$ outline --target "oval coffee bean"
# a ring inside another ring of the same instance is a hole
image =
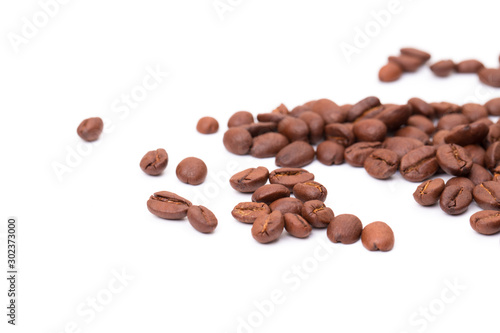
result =
[[[314,180],[314,176],[315,175],[304,169],[296,168],[281,168],[275,170],[270,173],[269,178],[271,184],[280,184],[286,186],[291,192],[296,184]]]
[[[327,189],[323,185],[319,183],[314,181],[299,183],[294,186],[292,191],[297,199],[299,199],[304,202],[306,201],[315,200],[325,201],[327,196]]]
[[[436,129],[433,122],[428,118],[422,115],[412,115],[408,120],[407,125],[415,127],[419,129],[428,135],[432,135],[435,131]]]
[[[391,177],[398,169],[399,160],[397,154],[391,150],[385,149],[377,149],[372,152],[366,159],[364,163],[364,167],[368,174],[373,177],[377,179],[387,179]]]
[[[283,135],[279,133],[273,132],[269,132],[253,138],[253,142],[252,147],[250,150],[250,154],[254,157],[258,158],[275,157],[277,153],[287,145],[289,144],[289,140]]]
[[[348,110],[347,121],[352,122],[364,114],[368,112],[372,109],[374,108],[378,108],[381,104],[380,100],[376,97],[374,96],[370,96],[363,99],[355,104]]]
[[[252,114],[250,112],[246,111],[241,111],[234,113],[229,119],[227,125],[229,128],[254,123],[254,119]]]
[[[351,244],[356,242],[360,239],[363,228],[362,224],[360,220],[357,216],[350,214],[342,214],[335,217],[332,222],[328,225],[327,232],[327,236],[332,242],[336,243]]]
[[[415,57],[421,59],[422,63],[428,61],[431,57],[432,56],[428,53],[424,51],[414,48],[401,48],[400,51],[401,54],[404,55]]]
[[[500,232],[500,212],[495,210],[483,210],[485,211],[480,211],[474,214],[470,218],[470,222],[472,229],[481,234],[488,235],[492,235]]]
[[[500,115],[500,97],[496,97],[498,98],[494,98],[485,103],[485,105],[484,105],[487,110],[489,115],[497,116]]]
[[[476,73],[483,68],[484,68],[484,66],[480,61],[473,59],[469,59],[471,60],[465,60],[460,62],[456,64],[456,71],[459,73]]]
[[[428,103],[419,98],[414,98],[408,99],[408,105],[411,107],[413,114],[422,115],[430,119],[434,118],[435,114],[435,111],[433,107]]]
[[[217,132],[219,128],[219,124],[217,120],[215,118],[211,117],[203,117],[198,121],[197,126],[196,128],[199,133],[206,134],[212,134]]]
[[[479,206],[483,209],[488,210],[500,210],[500,182],[494,181],[488,181],[475,186],[473,191],[473,195],[474,199]]]
[[[437,124],[437,130],[451,130],[457,126],[461,125],[465,125],[470,123],[470,121],[465,115],[456,113],[451,113],[453,114],[447,114],[440,118]]]
[[[312,200],[304,203],[302,211],[302,216],[315,228],[326,228],[333,219],[334,218],[334,214],[331,208],[327,207],[322,201],[318,200]]]
[[[416,202],[423,206],[429,206],[433,205],[437,203],[445,187],[444,179],[439,178],[435,178],[437,179],[428,180],[418,186],[416,190],[413,195]]]
[[[252,202],[241,202],[235,206],[231,213],[234,218],[240,222],[247,223],[254,223],[255,219],[261,215],[265,214],[269,214],[271,211],[268,205],[264,203]]]
[[[401,159],[400,166],[400,171],[402,175],[406,180],[414,182],[420,182],[433,176],[437,171],[439,167],[435,154],[436,154],[436,149],[431,146],[423,146],[409,152]]]
[[[500,69],[494,68],[484,68],[480,70],[479,69],[478,76],[480,80],[480,81],[487,85],[494,87],[500,87]]]
[[[277,166],[286,167],[302,167],[311,163],[314,159],[315,153],[314,148],[310,144],[303,141],[295,141],[286,146],[278,152],[275,162]]]
[[[97,117],[94,117],[83,120],[77,128],[77,133],[83,140],[88,142],[92,142],[97,140],[101,134],[103,130],[103,122],[101,118]]]
[[[486,108],[482,105],[474,103],[467,103],[462,106],[462,114],[467,117],[467,118],[470,122],[474,122],[480,119],[488,117],[488,112]]]
[[[458,126],[451,130],[449,134],[445,138],[445,143],[454,143],[459,145],[463,147],[464,146],[472,144],[478,144],[482,142],[486,137],[489,131],[489,127],[485,123],[478,121],[470,124]]]
[[[393,151],[397,154],[399,159],[400,159],[409,152],[417,148],[424,146],[423,142],[413,138],[399,137],[388,137],[383,143],[381,148],[385,148]]]
[[[414,72],[422,65],[424,61],[420,58],[403,54],[399,56],[389,56],[388,61],[389,59],[389,62],[395,63],[400,66],[403,70],[405,72]]]
[[[344,155],[345,161],[349,164],[354,167],[363,167],[365,161],[368,156],[376,149],[381,148],[382,144],[381,142],[358,142],[345,149]]]
[[[374,118],[382,121],[386,125],[388,130],[395,130],[407,123],[408,120],[411,115],[411,108],[406,104],[402,105],[384,104],[381,110]]]
[[[261,166],[256,168],[250,168],[237,173],[231,177],[229,181],[231,186],[236,190],[243,193],[251,193],[266,184],[269,176],[269,172],[267,168]]]
[[[210,233],[214,231],[218,225],[218,221],[212,211],[203,206],[194,206],[194,205],[188,208],[187,215],[188,220],[193,227],[200,232],[205,233]]]
[[[284,214],[284,218],[285,230],[291,235],[298,238],[305,238],[309,236],[312,230],[311,225],[299,214],[288,213]]]
[[[230,152],[234,154],[240,155],[244,155],[248,153],[253,142],[252,135],[245,129],[241,127],[234,127],[229,129],[225,133],[223,137],[223,143],[226,149]]]
[[[463,187],[472,193],[473,190],[475,186],[473,182],[469,179],[464,177],[452,177],[446,182],[445,186],[447,187],[453,185],[459,185],[457,186]]]
[[[389,62],[380,69],[378,75],[380,81],[385,82],[392,82],[398,80],[401,76],[403,72],[402,68],[399,65],[395,63]]]
[[[345,121],[346,115],[342,111],[340,107],[334,102],[328,99],[321,99],[314,101],[311,105],[311,111],[315,112],[321,116],[326,124],[335,123],[341,123]]]
[[[454,176],[464,176],[470,173],[473,164],[472,160],[465,150],[465,149],[458,145],[454,144],[446,144],[439,147],[436,152],[436,158],[440,167],[447,173]]]
[[[254,239],[263,244],[272,242],[278,239],[282,233],[284,228],[284,220],[283,216],[280,211],[275,211],[270,214],[262,215],[257,218],[253,224],[251,232]]]
[[[323,138],[324,128],[325,124],[323,118],[318,114],[311,111],[305,111],[299,115],[299,119],[303,120],[307,125],[309,129],[309,142],[313,144],[320,142]]]
[[[201,159],[194,157],[188,157],[181,161],[178,165],[176,169],[176,174],[178,179],[182,182],[193,185],[198,185],[204,182],[207,175],[207,167],[205,163]]]
[[[317,146],[316,153],[317,160],[321,163],[327,165],[338,165],[344,163],[344,157],[345,147],[335,142],[326,140],[322,142]]]
[[[296,198],[284,197],[286,198],[281,198],[273,202],[269,205],[271,211],[279,211],[283,214],[289,213],[300,214],[302,210],[303,206],[303,205],[302,201]]]
[[[144,155],[140,162],[140,167],[146,174],[155,176],[160,174],[166,169],[168,162],[168,155],[165,150],[160,148],[156,150],[150,151]]]
[[[479,145],[475,144],[471,145],[468,145],[464,147],[464,148],[472,159],[473,163],[478,164],[482,166],[485,166],[484,159],[485,161],[485,154],[486,152],[484,148]]]
[[[363,119],[354,123],[353,128],[353,132],[358,141],[371,142],[382,141],[385,139],[387,132],[387,127],[381,120],[375,119]]]
[[[463,187],[456,185],[449,185],[451,186],[446,186],[441,195],[440,200],[440,206],[443,211],[448,214],[453,215],[458,215],[463,213],[467,210],[469,206],[472,201],[472,196],[471,192],[467,189]]]
[[[434,64],[430,66],[431,71],[437,76],[440,77],[445,77],[449,75],[454,71],[455,67],[455,65],[453,61],[449,60],[441,60],[443,61],[439,61]]]
[[[472,166],[470,173],[468,174],[468,178],[475,184],[473,185],[478,185],[482,183],[487,181],[491,181],[493,177],[491,173],[486,169],[480,165],[474,163]]]
[[[173,220],[183,219],[187,214],[188,208],[193,205],[191,202],[184,198],[174,193],[166,191],[155,192],[149,199],[147,203],[148,210],[153,214],[161,218]]]
[[[269,184],[263,186],[259,188],[253,193],[252,198],[252,202],[263,202],[267,204],[270,204],[275,201],[281,198],[288,197],[290,196],[290,192],[287,187],[279,184]]]
[[[393,248],[395,241],[394,234],[391,228],[385,223],[380,221],[376,221],[371,223],[364,227],[361,234],[361,238],[363,246],[370,251],[389,251]]]
[[[434,109],[438,118],[440,118],[448,114],[459,113],[461,112],[461,107],[458,105],[453,103],[445,102],[439,102],[437,103],[430,103],[430,104]]]
[[[299,118],[287,117],[278,123],[278,132],[286,137],[290,142],[299,141],[308,141],[309,133],[309,128],[303,120]]]

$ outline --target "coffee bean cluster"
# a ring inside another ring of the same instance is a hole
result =
[[[379,71],[379,80],[383,82],[390,82],[398,80],[404,72],[415,72],[429,60],[431,56],[429,53],[413,48],[401,48],[399,56],[388,56],[388,63],[382,67]]]

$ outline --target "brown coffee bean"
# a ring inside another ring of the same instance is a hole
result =
[[[407,47],[405,48],[401,48],[400,51],[401,54],[404,55],[415,57],[421,59],[422,62],[425,62],[429,60],[431,56],[430,54],[426,52],[415,48]]]
[[[399,162],[398,155],[394,152],[390,150],[386,149],[376,149],[367,157],[364,163],[364,167],[368,174],[373,177],[377,179],[387,179],[391,177],[398,169]]]
[[[458,114],[447,114],[440,118],[437,124],[437,130],[451,130],[455,127],[461,125],[465,125],[470,123],[469,119],[468,119],[465,115],[461,114],[456,113]]]
[[[494,181],[487,181],[475,186],[473,192],[472,192],[474,199],[479,206],[483,209],[488,210],[488,209],[495,210],[500,210],[500,182]]]
[[[275,201],[281,198],[288,197],[290,196],[290,190],[284,186],[279,184],[269,184],[263,186],[259,188],[253,193],[252,198],[252,202],[263,202],[267,204],[270,204]]]
[[[291,235],[298,238],[305,238],[309,236],[312,231],[312,226],[299,214],[288,213],[284,214],[284,218],[285,230]]]
[[[397,129],[406,123],[411,115],[411,110],[409,106],[405,104],[406,105],[400,105],[386,104],[381,108],[381,112],[377,113],[377,115],[373,117],[380,120],[386,124],[388,130],[395,130]]]
[[[413,196],[416,202],[423,206],[429,206],[433,205],[437,203],[445,187],[444,179],[439,178],[428,180],[418,186],[416,190],[413,194]]]
[[[140,167],[145,173],[149,175],[156,176],[162,173],[166,169],[168,162],[168,153],[163,149],[162,148],[147,152],[141,160],[140,163]]]
[[[250,154],[254,157],[258,158],[275,157],[277,153],[287,145],[289,144],[289,140],[283,134],[273,132],[269,132],[258,136],[253,139],[252,147],[250,150]]]
[[[261,166],[256,168],[250,168],[237,173],[231,177],[229,181],[232,188],[240,192],[245,193],[252,193],[262,186],[266,184],[269,176],[269,172],[267,168]]]
[[[481,234],[488,235],[492,235],[500,232],[500,212],[496,210],[486,210],[477,212],[470,217],[470,224],[473,230]]]
[[[94,117],[83,120],[77,128],[77,133],[84,141],[91,142],[98,140],[98,139],[101,134],[103,130],[104,125],[102,119],[98,117]]]
[[[347,121],[352,122],[361,116],[365,113],[372,109],[380,106],[381,104],[380,100],[376,97],[374,96],[370,96],[361,100],[352,106],[348,111],[347,117]]]
[[[280,104],[279,106],[272,111],[272,113],[286,115],[290,114],[288,109],[284,104]]]
[[[500,159],[500,141],[496,141],[498,142],[495,142],[489,146],[485,153],[484,159],[485,167],[491,171],[493,171],[493,169],[499,165]]]
[[[326,228],[328,225],[334,218],[334,214],[331,208],[327,207],[322,201],[318,200],[312,200],[310,201],[306,201],[303,206],[302,212],[302,216],[315,228]]]
[[[313,181],[307,181],[309,182],[300,183],[296,184],[293,188],[293,192],[296,198],[304,202],[306,201],[315,200],[325,201],[327,196],[327,189],[321,184],[317,182]]]
[[[479,69],[478,76],[481,82],[487,85],[494,87],[500,87],[500,69],[494,68],[484,68],[480,70]]]
[[[473,145],[468,145],[463,148],[467,151],[473,162],[482,166],[484,166],[484,161],[486,150],[485,152],[484,148],[479,145],[475,144],[471,144]]]
[[[463,177],[451,177],[446,183],[446,187],[454,185],[465,188],[466,189],[471,192],[472,192],[475,186],[475,185],[470,179]]]
[[[447,114],[460,113],[461,111],[461,106],[458,105],[453,103],[445,102],[439,102],[437,103],[430,103],[430,104],[434,109],[437,117],[440,118]]]
[[[287,137],[290,142],[299,141],[308,141],[309,129],[306,123],[300,118],[287,117],[278,123],[278,132],[282,134]]]
[[[272,242],[278,239],[282,233],[284,228],[284,219],[282,213],[279,211],[275,211],[270,214],[264,215],[259,216],[254,222],[251,230],[253,238],[259,242],[264,244]]]
[[[487,181],[491,181],[493,177],[491,173],[479,164],[473,164],[469,174],[468,173],[468,178],[476,185],[480,184]]]
[[[480,61],[473,59],[469,59],[471,60],[465,60],[460,62],[456,64],[456,71],[459,73],[477,73],[480,69],[484,68],[484,66]]]
[[[188,200],[174,193],[166,191],[155,192],[149,199],[147,203],[148,210],[153,214],[161,218],[173,220],[183,219],[187,214],[188,208],[192,206],[192,203]]]
[[[274,113],[270,112],[272,113],[262,113],[257,115],[257,120],[260,122],[269,122],[278,123],[286,117],[288,117],[286,115],[278,113]]]
[[[312,105],[315,101],[313,101],[312,100],[312,104],[310,104],[306,103],[307,104],[297,106],[290,111],[289,115],[294,117],[298,117],[304,112],[308,111],[312,111]]]
[[[425,144],[429,143],[430,139],[428,135],[424,132],[418,128],[411,126],[405,126],[407,127],[403,127],[396,131],[395,136],[398,137],[406,137],[416,139],[420,141]]]
[[[447,173],[451,175],[458,176],[463,176],[468,175],[471,169],[473,164],[472,160],[463,147],[459,146],[455,144],[446,144],[439,147],[436,152],[436,156],[439,166]]]
[[[489,128],[488,133],[486,137],[486,144],[490,145],[495,142],[500,141],[500,123],[496,123],[489,126]]]
[[[445,137],[451,132],[448,130],[438,130],[434,135],[432,139],[432,144],[435,146],[439,146],[445,144],[446,144],[445,139]]]
[[[419,129],[428,135],[432,135],[435,131],[436,129],[432,121],[428,118],[422,115],[412,115],[408,120],[407,125],[415,127]]]
[[[472,195],[470,191],[463,187],[455,185],[449,185],[451,186],[446,186],[441,195],[440,200],[440,206],[443,211],[448,214],[453,215],[458,215],[463,213],[467,210],[469,206],[472,201]]]
[[[423,146],[413,150],[404,155],[400,163],[400,172],[406,180],[414,182],[420,182],[433,176],[437,171],[439,167],[436,157],[436,149],[431,146]]]
[[[364,227],[362,231],[361,236],[362,243],[365,248],[370,251],[389,251],[393,248],[395,241],[394,234],[391,228],[385,223],[380,221],[376,221],[369,224]]]
[[[188,157],[181,161],[178,165],[176,169],[176,173],[177,177],[181,182],[192,185],[198,185],[204,182],[207,175],[207,167],[205,163],[201,159],[194,157]]]
[[[311,111],[315,112],[321,116],[326,124],[335,123],[340,123],[345,121],[346,115],[340,108],[336,103],[328,99],[320,99],[316,101],[311,105]]]
[[[389,137],[383,142],[382,147],[393,151],[397,154],[399,159],[400,159],[409,152],[424,145],[421,141],[413,138],[399,137]]]
[[[453,61],[451,60],[443,60],[437,62],[430,66],[431,71],[437,76],[440,77],[445,77],[450,75],[455,69],[455,65]]]
[[[323,164],[328,165],[333,165],[331,164],[338,165],[344,163],[344,155],[345,147],[335,142],[326,140],[320,143],[317,147],[316,156],[318,161]]]
[[[326,139],[337,143],[347,147],[353,144],[355,140],[354,134],[352,129],[348,125],[344,124],[333,123],[325,126],[325,133]]]
[[[487,125],[481,122],[476,122],[469,124],[456,126],[445,138],[445,143],[454,143],[459,145],[463,147],[464,146],[471,144],[481,143],[486,137],[489,129]]]
[[[305,142],[301,141],[295,141],[286,146],[280,150],[276,156],[275,163],[277,166],[286,167],[301,167],[305,166],[309,164],[314,160],[315,152],[313,147],[309,144]]]
[[[473,103],[467,103],[462,106],[462,114],[467,117],[467,118],[470,122],[474,122],[482,118],[484,118],[488,117],[488,112],[485,107],[479,104]]]
[[[497,116],[500,115],[500,97],[498,97],[490,100],[484,105],[487,110],[489,115]]]
[[[217,120],[215,118],[211,117],[203,117],[198,121],[196,129],[202,134],[212,134],[217,132],[219,128],[219,124]]]
[[[285,197],[287,198],[282,198],[278,199],[270,204],[269,206],[272,212],[273,211],[279,211],[283,214],[290,213],[297,214],[301,214],[302,209],[303,205],[302,201],[296,198]]]
[[[345,161],[349,164],[354,167],[363,167],[365,161],[368,156],[376,149],[381,148],[382,144],[379,142],[358,142],[345,149],[344,155]]]
[[[261,122],[257,123],[253,123],[239,126],[242,128],[248,131],[252,137],[256,137],[270,132],[276,132],[277,130],[278,124],[275,122]]]
[[[364,119],[354,123],[353,128],[353,132],[357,140],[360,141],[369,142],[382,141],[385,139],[387,132],[387,126],[381,121],[377,119]]]
[[[237,127],[243,125],[254,123],[254,119],[252,114],[250,112],[246,111],[239,111],[235,113],[229,118],[227,125],[229,128],[233,127]]]
[[[311,144],[315,144],[323,140],[325,123],[322,117],[316,113],[311,111],[307,111],[299,114],[299,119],[303,120],[307,125],[309,129],[309,141]]]
[[[261,215],[268,215],[271,211],[268,205],[264,203],[252,202],[242,202],[237,204],[232,211],[232,216],[237,220],[241,222],[250,224],[254,223],[255,219]]]
[[[205,233],[210,233],[214,231],[218,225],[218,221],[214,213],[207,208],[203,206],[194,206],[194,205],[188,208],[187,215],[188,220],[193,227],[200,232]]]
[[[401,67],[404,72],[414,72],[425,62],[420,58],[409,55],[405,55],[403,54],[399,56],[389,56],[388,59],[389,62],[395,63]]]
[[[281,168],[275,170],[270,173],[269,178],[271,184],[279,184],[287,187],[291,192],[296,184],[315,180],[314,179],[314,176],[315,175],[304,169],[296,168]]]
[[[431,104],[428,103],[419,98],[412,98],[408,100],[408,105],[409,105],[411,109],[413,114],[420,115],[422,115],[430,119],[434,118],[435,116],[435,111]]]
[[[240,155],[244,155],[248,153],[253,141],[252,137],[249,132],[245,129],[241,127],[234,127],[226,131],[223,138],[223,143],[226,149],[230,152],[234,154]]]
[[[356,242],[360,239],[363,228],[362,223],[358,217],[354,215],[350,214],[342,214],[335,217],[332,222],[328,224],[327,231],[327,236],[329,240],[335,243],[351,244]]]
[[[380,81],[385,82],[392,82],[398,80],[401,76],[403,72],[402,68],[397,64],[392,62],[390,62],[380,68],[378,75]]]

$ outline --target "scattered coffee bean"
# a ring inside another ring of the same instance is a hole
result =
[[[380,69],[378,75],[380,81],[385,82],[392,82],[398,80],[401,76],[403,72],[402,68],[399,65],[395,63],[389,62]]]
[[[145,173],[149,175],[156,176],[162,173],[166,169],[168,162],[168,153],[163,149],[162,148],[147,152],[141,160],[140,163],[140,167]]]
[[[487,125],[479,121],[473,123],[465,125],[456,126],[445,138],[445,143],[454,143],[459,145],[463,147],[464,146],[471,144],[481,143],[486,137],[489,129]]]
[[[311,111],[307,111],[299,114],[299,119],[303,120],[307,124],[309,131],[309,141],[311,144],[315,144],[323,140],[325,123],[322,117],[316,113]]]
[[[252,136],[249,131],[241,127],[234,127],[226,131],[224,135],[223,140],[224,145],[228,151],[234,154],[240,155],[244,155],[248,153],[251,147],[253,141]]]
[[[240,126],[242,128],[248,131],[252,137],[256,137],[270,132],[276,132],[277,130],[278,124],[274,122],[261,122],[257,123],[253,123]]]
[[[252,114],[250,112],[246,111],[241,111],[234,113],[229,119],[227,125],[229,128],[254,123],[254,119]]]
[[[77,133],[84,141],[91,142],[98,140],[98,139],[101,134],[103,130],[104,125],[102,119],[98,117],[94,117],[83,120],[80,124],[77,129]]]
[[[269,214],[260,216],[254,221],[251,232],[254,239],[263,244],[269,243],[274,241],[278,239],[282,233],[284,228],[284,219],[282,213],[279,211],[275,211]]]
[[[286,117],[286,115],[278,113],[274,113],[272,112],[270,113],[262,113],[257,115],[257,120],[260,122],[271,122],[278,123]]]
[[[492,235],[500,232],[500,212],[496,210],[483,210],[485,211],[480,211],[474,214],[470,218],[470,224],[473,230],[481,234],[488,235]]]
[[[321,184],[317,182],[313,181],[307,181],[309,182],[300,183],[296,184],[293,188],[293,192],[296,198],[304,202],[306,201],[315,200],[325,201],[327,196],[327,189]]]
[[[301,214],[303,206],[303,205],[302,201],[296,198],[284,197],[286,198],[282,198],[278,199],[270,204],[269,207],[272,211],[279,211],[283,214],[290,213],[297,214]]]
[[[396,131],[395,136],[398,137],[404,137],[416,139],[420,141],[425,144],[427,144],[430,142],[430,138],[428,134],[416,127],[412,126],[405,126],[407,127],[403,127]]]
[[[470,123],[469,119],[464,115],[463,114],[455,113],[450,113],[452,114],[447,114],[440,118],[437,124],[437,130],[451,130],[457,126],[461,125],[465,125]]]
[[[290,190],[286,187],[282,185],[278,184],[269,184],[263,186],[259,188],[253,193],[252,198],[252,202],[263,202],[267,204],[270,204],[275,201],[281,198],[288,197],[290,196]]]
[[[462,108],[458,105],[453,103],[445,102],[439,102],[437,103],[430,103],[430,104],[434,109],[437,117],[440,118],[448,114],[460,113]]]
[[[323,141],[317,146],[316,157],[319,162],[326,165],[338,165],[344,163],[344,154],[345,150],[344,146],[332,141]]]
[[[455,63],[451,60],[441,60],[443,61],[439,61],[434,64],[430,66],[431,71],[437,76],[440,77],[444,77],[448,76],[453,72],[455,68]]]
[[[301,167],[305,166],[309,164],[314,160],[315,152],[313,147],[309,143],[301,141],[295,141],[286,146],[278,152],[275,162],[277,166],[286,167]]]
[[[401,54],[404,55],[415,57],[421,59],[422,62],[424,62],[428,61],[431,57],[431,55],[430,54],[426,52],[415,48],[407,47],[405,48],[401,48],[400,51]]]
[[[470,122],[474,122],[480,119],[488,117],[488,112],[485,106],[479,104],[473,103],[467,103],[462,106],[462,114],[467,117],[467,118]]]
[[[393,248],[395,241],[394,234],[391,228],[385,223],[380,221],[376,221],[369,224],[364,227],[361,234],[361,238],[363,246],[370,251],[389,251]]]
[[[473,195],[474,199],[479,206],[483,209],[488,210],[500,210],[500,182],[494,181],[487,181],[475,186],[473,191]]]
[[[200,232],[205,233],[210,233],[214,231],[218,225],[218,221],[212,211],[203,206],[198,206],[192,205],[194,206],[190,206],[187,212],[187,216],[188,220],[193,227]]]
[[[176,169],[176,173],[177,177],[181,182],[192,185],[198,185],[204,182],[207,175],[207,167],[205,163],[201,159],[194,157],[188,157],[181,161],[178,165]]]
[[[389,63],[394,63],[398,65],[399,65],[404,72],[414,72],[422,65],[424,61],[421,58],[403,54],[399,56],[389,56],[388,59]]]
[[[448,214],[453,215],[458,215],[464,213],[468,208],[473,199],[471,192],[467,189],[463,187],[456,185],[450,185],[446,186],[441,195],[440,200],[440,206],[443,211]]]
[[[391,177],[398,170],[399,160],[398,155],[394,152],[390,150],[386,149],[376,149],[367,157],[364,163],[364,167],[368,174],[377,179],[387,179]]]
[[[253,138],[253,142],[252,147],[250,150],[250,154],[254,157],[258,158],[275,157],[279,151],[289,144],[289,140],[282,134],[273,132],[269,132],[258,136]]]
[[[404,156],[409,152],[420,147],[424,146],[423,142],[413,138],[399,137],[389,137],[382,143],[382,148],[388,149],[393,151],[397,154],[399,159],[400,159]]]
[[[350,214],[342,214],[335,217],[332,222],[328,225],[327,230],[327,236],[332,242],[336,243],[351,244],[356,242],[360,239],[363,228],[362,223],[358,217],[354,215]]]
[[[353,129],[346,124],[333,123],[325,126],[325,135],[327,140],[333,141],[346,147],[347,147],[353,144],[355,140],[355,135],[354,137]]]
[[[458,145],[454,144],[446,144],[439,147],[436,152],[436,158],[440,167],[447,173],[451,175],[458,176],[464,176],[470,173],[473,164],[472,160],[467,153],[465,149]]]
[[[416,202],[423,206],[429,206],[433,205],[437,203],[445,187],[444,179],[439,178],[435,178],[437,179],[428,180],[418,186],[416,190],[413,194],[413,196]]]
[[[282,168],[274,170],[270,173],[269,178],[271,184],[278,184],[283,185],[292,191],[294,186],[299,183],[302,183],[314,180],[314,174],[304,169],[296,168]]]
[[[347,115],[347,119],[349,122],[353,122],[364,114],[375,108],[377,108],[381,106],[381,102],[380,101],[377,97],[373,96],[369,96],[361,100],[352,106],[348,111]]]
[[[198,122],[196,127],[197,131],[203,134],[212,134],[217,132],[219,128],[219,126],[218,122],[215,118],[211,117],[202,117]]]
[[[267,168],[261,166],[256,168],[250,168],[237,173],[231,177],[229,181],[231,186],[236,190],[243,193],[252,193],[262,186],[266,184],[269,176],[269,172]]]
[[[271,211],[268,205],[264,203],[254,202],[241,202],[234,207],[232,211],[232,216],[237,220],[241,222],[250,224],[254,223],[255,219],[261,215],[268,215]]]
[[[336,103],[328,99],[320,99],[316,101],[310,103],[311,111],[312,111],[320,115],[324,119],[325,124],[336,123],[341,123],[345,121],[346,115],[340,108]]]
[[[326,228],[333,219],[334,218],[334,214],[331,208],[327,207],[322,201],[318,200],[312,200],[304,203],[302,211],[302,216],[315,228]]]
[[[192,205],[190,201],[174,193],[166,191],[155,192],[149,199],[147,203],[147,207],[150,212],[155,215],[161,218],[172,220],[176,220],[185,218],[188,210]]]
[[[436,149],[431,146],[423,146],[409,152],[401,159],[400,166],[400,172],[405,179],[414,182],[420,182],[433,176],[437,171],[439,167],[436,157]]]
[[[411,109],[413,114],[420,115],[422,115],[430,119],[434,118],[435,114],[435,111],[431,104],[430,104],[419,98],[412,98],[408,100],[408,105],[409,105]]]
[[[386,104],[381,107],[381,111],[373,118],[379,119],[386,124],[388,130],[395,130],[397,129],[406,123],[411,115],[411,108],[407,105],[402,105]]]
[[[496,116],[500,115],[500,97],[498,97],[490,100],[484,105],[487,110],[489,115]]]
[[[473,59],[469,59],[471,60],[465,60],[460,62],[456,64],[456,71],[459,73],[477,73],[480,69],[484,68],[484,66],[480,61]]]
[[[478,72],[478,76],[481,82],[487,85],[494,87],[500,87],[500,69],[494,68],[483,68]]]
[[[284,222],[285,230],[291,235],[298,238],[305,238],[309,236],[312,231],[311,225],[299,214],[290,213],[286,213],[284,216]]]

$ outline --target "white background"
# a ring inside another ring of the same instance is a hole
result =
[[[460,104],[473,100],[483,103],[500,95],[500,91],[481,85],[475,75],[456,75],[446,79],[434,78],[427,66],[393,84],[381,84],[377,78],[378,69],[403,46],[416,46],[433,53],[433,60],[478,58],[489,66],[498,66],[498,4],[492,1],[458,2],[454,1],[400,0],[399,12],[347,61],[340,48],[342,42],[353,44],[357,29],[363,29],[375,19],[370,13],[387,9],[390,1],[289,1],[237,0],[221,19],[210,0],[198,1],[70,1],[15,53],[7,34],[21,34],[23,21],[41,10],[37,1],[3,1],[0,7],[1,44],[0,79],[0,138],[2,148],[0,214],[4,236],[7,215],[19,217],[19,325],[7,332],[65,332],[238,332],[486,332],[498,332],[500,303],[500,236],[477,235],[469,226],[469,216],[479,209],[474,203],[463,216],[449,217],[437,207],[422,208],[411,198],[416,185],[396,176],[381,182],[348,165],[328,167],[316,162],[307,167],[330,191],[326,202],[336,214],[354,213],[366,224],[381,219],[393,228],[397,243],[390,253],[375,253],[365,250],[360,242],[349,246],[329,243],[325,230],[317,230],[303,241],[284,234],[278,242],[262,246],[251,237],[250,226],[235,221],[229,213],[236,203],[250,199],[217,180],[242,169],[262,165],[274,170],[274,160],[233,156],[223,148],[222,139],[229,116],[236,111],[267,112],[284,102],[290,109],[311,99],[330,98],[339,104],[352,103],[372,94],[387,103],[403,103],[415,96],[431,101],[448,101]],[[145,209],[148,197],[158,190],[170,190],[211,208],[219,218],[219,228],[211,235],[200,234],[185,221],[159,220]],[[115,101],[141,83],[148,67],[168,71],[169,76],[127,115],[113,111]],[[180,183],[175,176],[176,163],[188,156],[201,157],[209,167],[207,182],[196,187]],[[106,296],[108,283],[113,282],[113,271],[123,271],[134,278],[93,317],[77,313],[91,297]],[[75,132],[80,121],[91,116],[101,116],[112,129],[95,145],[83,145]],[[146,151],[164,147],[171,158],[165,173],[157,178],[144,175],[138,163]],[[58,180],[52,165],[66,162],[70,149],[93,149]],[[197,119],[208,114],[217,118],[222,126],[217,134],[204,136],[195,131]],[[267,302],[274,289],[283,292],[282,303],[274,306],[262,321],[254,302]],[[1,278],[2,327],[6,328],[6,280]],[[290,270],[304,265],[311,272],[299,279]],[[417,312],[430,306],[436,314],[426,321]],[[449,283],[458,283],[462,289],[454,293],[448,290]],[[5,241],[2,237],[2,266],[6,267]],[[250,318],[254,327],[239,327]],[[320,244],[331,246],[330,255]]]

